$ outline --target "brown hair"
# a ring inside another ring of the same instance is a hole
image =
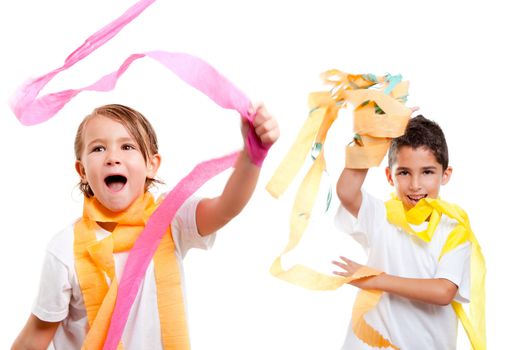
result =
[[[443,132],[440,126],[432,120],[427,119],[421,115],[419,115],[409,120],[404,135],[393,139],[388,154],[388,166],[391,168],[397,160],[397,154],[402,147],[407,146],[415,149],[422,147],[431,150],[438,163],[441,164],[444,171],[448,168],[449,157],[447,143]]]
[[[158,144],[156,134],[150,122],[139,112],[129,107],[118,104],[109,104],[94,109],[93,112],[84,118],[78,128],[75,139],[74,146],[76,160],[80,161],[82,152],[84,147],[83,140],[83,133],[86,125],[89,120],[97,116],[102,116],[113,120],[123,125],[134,139],[142,153],[143,157],[146,162],[154,155],[158,153]],[[94,193],[88,184],[81,181],[79,187],[86,197],[93,197]],[[159,180],[147,178],[145,186],[146,189],[155,182],[161,183]]]

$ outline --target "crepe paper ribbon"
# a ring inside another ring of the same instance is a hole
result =
[[[238,152],[221,158],[210,160],[199,164],[184,178],[174,188],[166,197],[148,221],[145,228],[134,245],[129,254],[119,286],[118,296],[111,320],[108,334],[103,350],[115,349],[121,337],[132,304],[136,296],[148,265],[163,236],[170,224],[176,212],[185,201],[190,196],[207,181],[233,165],[238,156]]]
[[[294,144],[267,185],[267,190],[276,198],[284,192],[300,169],[309,151],[313,149],[314,162],[300,185],[294,202],[290,220],[290,232],[289,241],[286,247],[273,263],[270,270],[272,275],[282,280],[313,290],[334,290],[345,284],[357,279],[374,276],[382,273],[367,267],[362,267],[350,278],[346,278],[322,274],[302,265],[296,265],[287,270],[283,269],[281,260],[283,255],[295,248],[300,241],[309,222],[312,210],[319,187],[322,174],[326,168],[323,146],[329,129],[337,117],[339,110],[343,104],[335,100],[331,92],[316,92],[309,95],[310,113]],[[369,291],[361,291],[353,309],[352,327],[355,334],[371,346],[386,347],[394,346],[365,322],[364,315],[374,307],[379,299],[375,297],[375,292]]]
[[[371,128],[370,116],[364,114],[365,120],[358,119],[362,126],[358,131],[364,138],[382,135],[389,137],[394,137],[404,131],[403,122],[411,113],[410,109],[403,106],[401,102],[396,101],[394,97],[399,96],[404,100],[407,93],[406,89],[407,84],[399,82],[400,78],[388,76],[378,77],[374,75],[352,75],[331,69],[323,74],[325,82],[333,87],[330,92],[315,92],[310,94],[309,99],[310,113],[291,148],[273,175],[266,188],[270,194],[277,198],[286,190],[301,168],[310,149],[314,148],[315,154],[314,161],[299,187],[294,203],[290,219],[290,236],[288,245],[279,257],[274,262],[270,272],[277,276],[284,276],[281,266],[281,256],[294,248],[300,240],[309,222],[312,210],[318,191],[322,174],[327,169],[324,154],[324,146],[328,131],[337,117],[340,108],[345,107],[350,103],[358,107],[365,104],[368,108],[379,105],[382,114],[379,115],[379,121],[373,114],[374,124],[382,123]],[[392,98],[379,90],[369,90],[378,85],[383,89],[391,88]],[[400,127],[393,118],[396,112],[400,115]]]
[[[326,169],[326,164],[324,156],[324,146],[328,131],[337,117],[340,108],[345,107],[350,103],[360,108],[374,108],[379,105],[381,111],[379,116],[358,113],[360,118],[356,119],[358,135],[366,142],[368,138],[383,139],[386,144],[371,148],[378,149],[381,154],[383,147],[388,147],[388,137],[400,136],[412,111],[394,98],[399,97],[404,101],[407,93],[407,83],[399,82],[400,77],[365,75],[351,75],[335,70],[330,70],[323,74],[326,83],[332,85],[331,92],[315,92],[310,94],[309,99],[310,113],[291,148],[273,175],[266,188],[270,194],[277,198],[284,193],[301,168],[310,149],[315,149],[314,161],[299,187],[294,203],[290,220],[290,241],[283,254],[292,249],[298,237],[302,236],[308,224],[314,203],[317,195],[322,174]],[[378,85],[381,90],[391,88],[391,97],[377,89],[373,90],[369,89]],[[360,147],[367,150],[367,147]]]
[[[481,248],[471,228],[467,213],[456,205],[437,199],[424,198],[415,207],[405,212],[401,201],[394,196],[392,200],[386,201],[387,215],[389,222],[401,228],[406,232],[423,240],[429,242],[443,214],[457,221],[457,225],[449,235],[441,251],[439,258],[465,242],[471,242],[471,293],[469,309],[470,318],[461,304],[453,300],[452,305],[466,332],[473,350],[486,350],[485,297],[485,283],[486,267]],[[428,229],[418,232],[413,230],[409,224],[417,225],[429,219]]]
[[[251,127],[246,138],[246,142],[250,158],[253,163],[260,167],[266,156],[269,146],[263,145],[255,132],[253,125],[254,113],[250,112],[251,102],[241,91],[206,62],[197,57],[184,53],[174,53],[162,51],[155,51],[133,54],[126,59],[117,71],[106,75],[91,85],[82,88],[66,90],[38,97],[40,90],[59,73],[66,70],[104,44],[117,34],[124,26],[130,22],[156,0],[141,0],[128,10],[121,16],[92,35],[78,48],[66,58],[63,66],[35,79],[29,81],[20,87],[10,101],[11,107],[18,119],[25,125],[32,125],[40,123],[51,118],[71,100],[82,91],[98,91],[103,92],[113,90],[117,81],[135,60],[145,57],[152,58],[165,66],[187,83],[209,97],[221,107],[238,111],[241,116],[249,121]]]
[[[253,125],[254,114],[250,113],[251,102],[242,92],[207,63],[199,58],[185,53],[176,53],[161,51],[152,51],[144,53],[132,54],[126,59],[117,71],[106,75],[93,84],[83,88],[67,90],[46,95],[36,99],[35,97],[43,87],[39,83],[40,79],[53,75],[54,71],[23,86],[11,102],[14,113],[23,124],[32,125],[43,122],[52,117],[67,103],[79,93],[83,91],[109,91],[114,89],[117,81],[121,76],[135,60],[145,57],[152,58],[168,68],[184,81],[209,97],[221,107],[238,111],[241,116],[249,121],[250,129],[246,137],[246,143],[249,156],[252,162],[257,166],[261,166],[267,154],[269,146],[262,144],[255,131]]]
[[[291,227],[289,241],[283,252],[276,258],[271,267],[270,271],[272,275],[284,281],[312,290],[334,290],[345,284],[357,279],[374,276],[382,273],[365,266],[361,268],[350,278],[341,277],[322,274],[302,265],[296,265],[287,270],[283,269],[281,261],[282,256],[296,247],[299,243],[308,224],[312,208],[318,189],[320,181],[320,176],[314,176],[310,174],[320,174],[325,166],[323,151],[321,150],[309,172],[301,184],[295,200],[290,222]],[[375,292],[361,290],[358,298],[359,302],[355,302],[353,310],[352,327],[355,334],[365,342],[372,346],[385,347],[393,346],[390,342],[369,326],[364,319],[364,315],[375,306],[379,298],[375,298]],[[311,116],[315,125],[316,116],[314,112]],[[322,111],[317,112],[322,115]]]
[[[73,98],[82,91],[109,91],[115,88],[117,80],[129,67],[133,61],[143,57],[153,58],[171,70],[188,84],[202,92],[223,108],[237,110],[241,116],[249,121],[250,128],[245,140],[250,160],[259,167],[265,158],[269,147],[262,144],[255,132],[253,124],[254,114],[250,112],[251,102],[241,91],[206,62],[196,57],[183,53],[173,53],[161,51],[154,51],[130,55],[123,63],[117,71],[106,75],[91,85],[77,89],[70,89],[37,97],[44,86],[59,73],[69,68],[114,37],[124,26],[134,19],[155,0],[141,0],[128,10],[121,16],[91,36],[65,60],[64,65],[38,78],[29,81],[20,88],[11,100],[11,107],[18,119],[25,125],[32,125],[43,122],[51,118]],[[178,207],[206,181],[220,172],[234,165],[238,154],[232,154],[221,158],[201,163],[185,178],[181,181],[162,203],[162,210],[156,210],[142,234],[135,244],[128,258],[123,276],[119,284],[118,295],[104,349],[114,349],[118,344],[132,304],[151,257],[157,248],[165,227],[169,226]]]
[[[84,216],[74,225],[74,244],[75,266],[86,308],[89,327],[82,349],[100,349],[104,343],[117,296],[118,286],[113,253],[125,251],[129,251],[143,229],[146,222],[159,203],[155,203],[151,194],[147,192],[133,203],[126,211],[119,213],[112,213],[104,207],[94,198],[85,198],[84,205]],[[153,259],[155,278],[157,289],[157,302],[163,348],[167,350],[176,349],[190,349],[182,291],[180,270],[169,225]],[[99,241],[96,237],[97,226],[96,222],[113,222],[117,224],[112,234]],[[108,287],[104,272],[109,277],[111,282]],[[123,349],[121,341],[116,348]]]

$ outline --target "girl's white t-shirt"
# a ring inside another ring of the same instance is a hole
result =
[[[33,314],[41,320],[51,322],[61,322],[53,339],[52,344],[55,350],[67,350],[80,349],[85,338],[88,326],[86,310],[74,266],[73,242],[74,238],[74,223],[53,237],[48,245],[42,271],[39,291],[32,310]],[[149,265],[136,298],[130,312],[122,338],[124,349],[129,350],[152,349],[158,350],[162,349],[160,325],[157,302],[156,284],[154,276],[153,260]],[[210,249],[215,239],[215,233],[204,237],[199,235],[196,224],[196,207],[200,199],[193,197],[184,203],[177,212],[172,223],[172,234],[175,246],[175,254],[180,267],[183,294],[185,299],[185,285],[182,260],[190,248]],[[117,278],[121,277],[128,255],[128,251],[114,254]],[[97,236],[99,240],[111,234],[98,226]]]
[[[457,222],[443,215],[431,241],[427,243],[390,224],[386,218],[386,209],[383,202],[362,191],[363,199],[357,219],[341,206],[335,216],[335,225],[341,230],[349,234],[362,245],[368,254],[368,260],[366,265],[392,275],[408,278],[424,278],[429,279],[444,278],[459,286],[455,301],[466,303],[470,300],[470,260],[471,248],[469,243],[464,243],[446,254],[439,260],[440,253],[448,235],[457,224]],[[431,350],[456,350],[458,322],[457,317],[451,305],[441,306],[420,302],[384,292],[378,305],[364,317],[367,322],[400,349]],[[374,349],[355,337],[350,324],[342,350],[363,350]],[[413,228],[418,231],[425,229],[427,222]]]

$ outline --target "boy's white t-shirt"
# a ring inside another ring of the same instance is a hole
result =
[[[459,287],[455,300],[464,303],[470,301],[470,260],[471,248],[469,243],[465,243],[448,252],[439,261],[439,256],[446,239],[458,222],[443,215],[431,241],[427,243],[390,224],[386,218],[386,209],[383,202],[362,191],[363,198],[358,218],[354,218],[348,211],[340,207],[335,218],[335,225],[341,230],[348,233],[361,244],[368,254],[368,261],[366,265],[391,275],[408,278],[443,278],[451,281]],[[457,317],[451,305],[441,306],[420,302],[387,293],[383,293],[378,305],[365,316],[367,322],[400,349],[429,350],[456,350],[457,330]],[[374,349],[357,338],[350,326],[342,350],[355,350]],[[417,231],[425,229],[428,223],[413,228]]]
[[[87,327],[87,316],[83,298],[74,267],[73,243],[74,237],[74,223],[53,237],[48,246],[43,266],[39,292],[31,312],[42,321],[57,322],[62,321],[53,339],[53,347],[57,350],[67,350],[80,349],[85,338]],[[158,350],[162,348],[160,325],[157,302],[156,284],[154,276],[153,260],[149,265],[137,296],[130,312],[122,338],[124,349],[128,350],[153,349]],[[175,254],[180,267],[181,274],[182,289],[185,301],[185,292],[182,260],[190,248],[209,249],[215,240],[215,233],[204,237],[199,235],[196,224],[196,207],[200,198],[191,198],[178,210],[172,223],[172,234],[175,246]],[[114,254],[117,278],[121,276],[128,256],[128,252]],[[97,238],[102,239],[111,233],[98,227]]]

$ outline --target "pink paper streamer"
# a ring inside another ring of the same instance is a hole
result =
[[[40,92],[48,82],[54,78],[60,72],[66,70],[84,58],[107,42],[156,0],[141,0],[127,10],[124,14],[95,33],[91,36],[78,48],[69,55],[62,66],[42,76],[27,82],[19,88],[11,100],[11,107],[20,122],[26,125],[31,125],[40,123],[52,117],[70,100],[81,91],[86,89],[73,90],[73,89],[62,91],[37,98]]]
[[[167,67],[188,84],[202,92],[223,108],[236,110],[244,118],[248,120],[251,126],[246,138],[247,149],[251,160],[254,164],[261,166],[266,156],[269,147],[261,143],[255,132],[253,125],[253,119],[254,115],[249,112],[251,102],[241,91],[206,62],[197,57],[184,53],[174,53],[162,51],[155,51],[130,55],[116,71],[106,75],[91,85],[82,88],[65,90],[45,95],[38,98],[40,91],[59,73],[68,69],[114,37],[124,26],[130,22],[156,0],[141,0],[128,10],[121,16],[88,38],[83,44],[67,57],[63,66],[35,79],[28,81],[19,88],[10,101],[11,109],[23,125],[34,125],[50,119],[72,99],[82,91],[97,91],[101,92],[110,91],[114,89],[118,80],[135,60],[145,57],[150,57]]]
[[[239,153],[237,152],[218,159],[210,160],[199,164],[184,178],[174,188],[166,197],[149,219],[142,233],[135,243],[129,254],[119,286],[115,307],[112,315],[108,334],[103,349],[106,350],[115,350],[120,340],[132,305],[137,295],[139,288],[148,266],[160,242],[176,212],[184,202],[189,197],[208,180],[233,165]]]
[[[28,82],[21,86],[11,100],[11,108],[22,124],[29,125],[38,124],[51,118],[71,100],[82,91],[109,91],[115,88],[116,82],[135,60],[145,57],[150,57],[167,67],[188,84],[202,92],[223,108],[236,110],[244,118],[248,120],[251,127],[245,139],[249,156],[253,163],[260,166],[267,155],[268,147],[262,144],[255,132],[253,125],[254,115],[250,113],[251,102],[241,91],[206,62],[194,56],[183,53],[173,53],[161,51],[154,51],[130,55],[116,71],[106,75],[91,85],[77,89],[70,89],[37,97],[44,86],[58,74],[74,65],[107,42],[156,0],[140,0],[121,16],[91,36],[78,48],[66,58],[63,66]],[[175,187],[167,196],[151,217],[130,253],[118,289],[118,295],[104,349],[115,349],[121,337],[130,310],[148,265],[177,210],[189,196],[211,178],[234,164],[238,152],[224,157],[200,163],[183,179]]]

